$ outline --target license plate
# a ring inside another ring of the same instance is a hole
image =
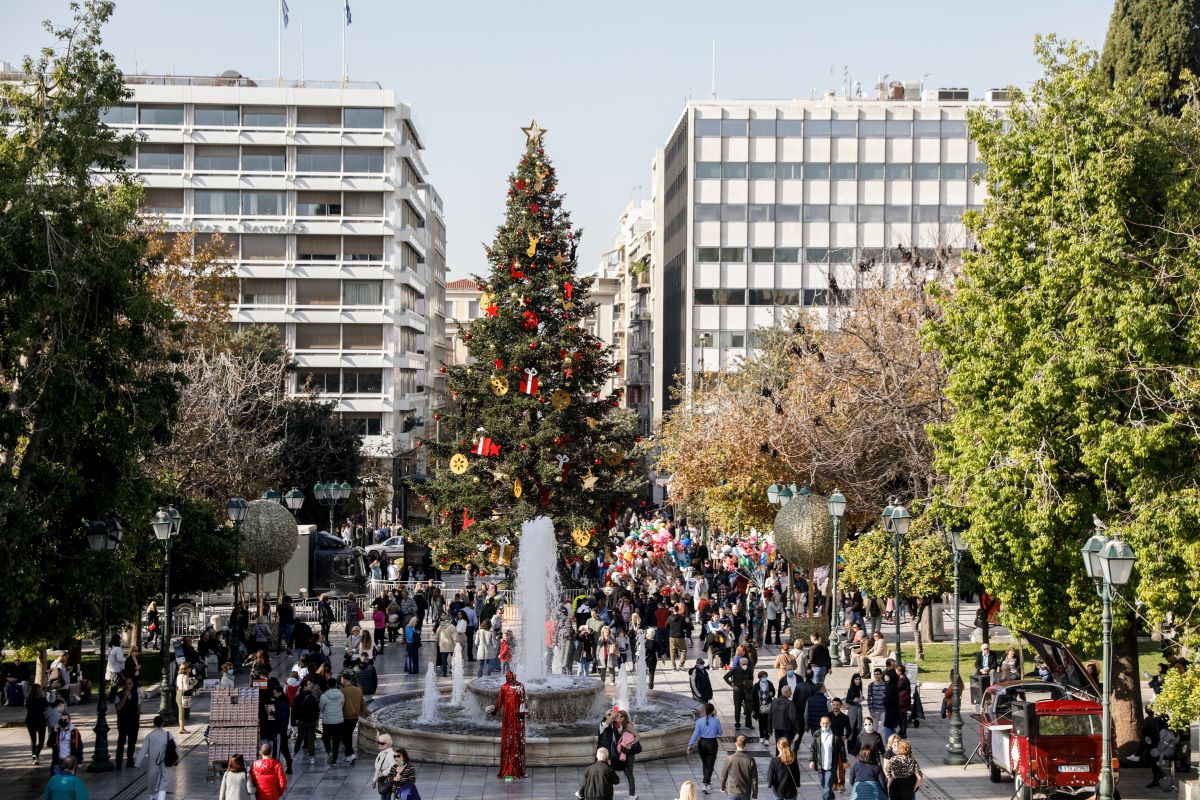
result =
[[[1067,765],[1059,765],[1057,769],[1061,773],[1085,773],[1091,770],[1090,765],[1084,764],[1071,764]]]

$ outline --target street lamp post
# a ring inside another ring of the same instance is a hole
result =
[[[891,498],[883,513],[883,519],[885,530],[892,535],[894,550],[894,615],[897,665],[903,666],[901,639],[900,607],[901,603],[900,582],[900,544],[903,537],[907,534],[911,520],[909,512],[903,505],[899,505],[895,498]]]
[[[1096,792],[1097,800],[1113,800],[1111,733],[1112,726],[1110,693],[1111,681],[1112,616],[1111,605],[1121,586],[1127,584],[1131,576],[1135,558],[1132,548],[1115,536],[1111,538],[1103,534],[1101,525],[1097,525],[1097,530],[1081,550],[1087,576],[1093,579],[1097,593],[1103,603],[1103,656],[1101,696],[1102,702],[1102,727],[1103,731],[1100,782]]]
[[[960,579],[959,568],[961,556],[967,549],[968,545],[961,531],[947,528],[946,535],[947,542],[951,548],[953,557],[954,627],[953,663],[952,674],[952,699],[948,738],[943,763],[947,765],[962,765],[966,763],[966,757],[963,745],[962,734],[963,723],[960,715],[962,683],[960,675]]]
[[[110,728],[107,722],[107,699],[108,687],[106,682],[102,682],[97,703],[97,720],[94,728],[95,740],[92,759],[87,768],[89,772],[110,772],[114,770],[109,751],[107,736]],[[89,547],[92,551],[107,553],[119,547],[124,531],[114,516],[108,519],[89,522],[87,535]],[[99,635],[100,649],[100,661],[103,669],[107,663],[106,648],[108,631],[106,594],[102,590],[101,597],[101,627]],[[108,556],[104,555],[104,566],[108,567]]]
[[[240,560],[240,526],[247,514],[249,504],[242,496],[235,496],[228,499],[226,508],[227,516],[233,523],[235,531],[235,569],[236,581],[234,595],[235,605],[240,599],[242,584],[242,576]]]
[[[171,539],[179,533],[183,518],[173,506],[164,508],[160,507],[155,515],[151,524],[155,537],[164,543],[165,562],[164,577],[164,608],[163,633],[160,648],[162,664],[162,674],[159,713],[165,722],[174,722],[173,694],[170,677],[170,665],[169,654],[172,626],[170,584],[170,568]]]
[[[338,503],[348,498],[352,489],[349,483],[344,482],[340,484],[335,481],[327,483],[317,483],[313,488],[314,494],[321,505],[328,508],[330,521],[329,531],[332,535],[334,531],[334,519],[335,509]]]
[[[841,632],[839,616],[840,606],[838,599],[838,566],[840,523],[846,507],[846,499],[836,488],[828,499],[827,504],[833,525],[833,558],[831,582],[831,599],[830,648],[833,652],[832,661],[833,666],[844,666],[841,654]]]

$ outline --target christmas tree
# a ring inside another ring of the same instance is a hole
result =
[[[508,184],[505,219],[486,255],[492,270],[487,277],[473,276],[484,292],[479,301],[483,315],[458,331],[471,358],[468,364],[445,368],[451,403],[434,414],[442,430],[441,441],[423,443],[431,452],[434,476],[422,495],[432,523],[422,534],[442,565],[472,557],[494,562],[500,555],[500,543],[516,542],[521,523],[544,514],[554,521],[562,551],[589,549],[601,543],[620,511],[639,501],[645,489],[633,414],[619,409],[622,389],[606,389],[616,372],[609,349],[583,325],[596,305],[587,301],[594,278],[576,276],[576,250],[581,231],[573,231],[553,167],[542,149],[543,129],[534,121],[525,131],[527,148]]]

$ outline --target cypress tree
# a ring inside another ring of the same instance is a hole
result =
[[[1151,99],[1160,109],[1175,110],[1179,107],[1173,96],[1181,84],[1181,72],[1186,69],[1200,76],[1200,36],[1197,31],[1198,0],[1117,0],[1110,21],[1100,65],[1112,85],[1123,79],[1138,75],[1149,76],[1155,73],[1166,74],[1167,84],[1147,84],[1146,90],[1155,94]]]

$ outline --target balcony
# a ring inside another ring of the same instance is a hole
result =
[[[632,354],[646,354],[650,352],[650,343],[648,339],[635,339],[630,342],[629,351]]]
[[[642,272],[638,273],[635,279],[634,286],[635,290],[639,291],[651,289],[651,278],[649,270],[643,270]]]

